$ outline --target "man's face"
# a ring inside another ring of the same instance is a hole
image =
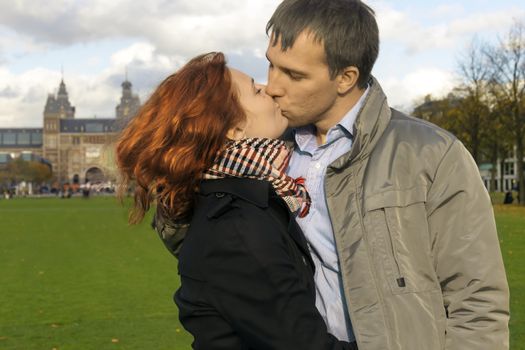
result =
[[[293,46],[285,51],[282,50],[280,41],[272,47],[272,37],[266,54],[269,61],[268,85],[265,91],[278,103],[284,117],[288,119],[290,127],[297,127],[317,123],[331,117],[331,113],[338,96],[336,80],[330,79],[329,68],[327,64],[323,44],[315,41],[313,36],[304,30],[297,38]]]

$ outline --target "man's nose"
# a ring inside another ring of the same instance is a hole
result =
[[[267,94],[271,96],[273,98],[280,97],[284,95],[284,90],[280,84],[278,78],[278,77],[274,69],[270,69],[268,75],[268,82],[265,90]]]

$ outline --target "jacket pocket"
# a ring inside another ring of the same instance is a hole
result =
[[[409,189],[399,190],[392,190],[373,195],[366,198],[364,203],[366,216],[365,221],[371,244],[374,263],[379,276],[385,288],[390,289],[393,294],[419,292],[439,289],[439,285],[433,264],[430,237],[428,226],[425,203],[426,199],[426,188],[422,186],[417,186]]]

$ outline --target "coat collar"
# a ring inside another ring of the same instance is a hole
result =
[[[330,165],[330,167],[339,170],[346,167],[348,162],[358,159],[363,159],[369,156],[372,151],[390,122],[391,116],[391,111],[388,105],[386,96],[383,91],[378,81],[372,76],[369,82],[370,88],[369,92],[358,114],[354,127],[353,135],[355,135],[351,151],[339,158]]]
[[[243,199],[259,207],[264,208],[268,207],[268,202],[270,191],[272,187],[270,183],[266,181],[246,178],[226,178],[222,179],[205,180],[200,183],[200,193],[204,195],[227,193]]]
[[[270,195],[274,191],[270,183],[266,181],[244,178],[225,178],[223,179],[205,180],[201,182],[200,189],[200,195],[207,195],[214,194],[221,197],[225,194],[230,194],[249,202],[261,208],[268,208]],[[295,220],[289,215],[287,231],[305,256],[313,271],[315,271],[315,265],[310,255],[306,240],[301,230]],[[286,209],[287,207],[283,200],[282,205]]]

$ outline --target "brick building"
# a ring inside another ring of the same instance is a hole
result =
[[[51,164],[54,178],[61,183],[67,182],[82,183],[87,179],[93,182],[114,181],[114,167],[113,146],[119,132],[125,125],[128,120],[135,115],[140,107],[139,97],[132,92],[132,84],[126,79],[122,84],[122,95],[119,103],[116,107],[116,118],[75,118],[76,111],[74,106],[70,102],[64,80],[60,82],[58,93],[48,95],[43,114],[43,128],[0,128],[0,163],[9,161],[20,156],[26,158],[30,155],[41,157]]]

